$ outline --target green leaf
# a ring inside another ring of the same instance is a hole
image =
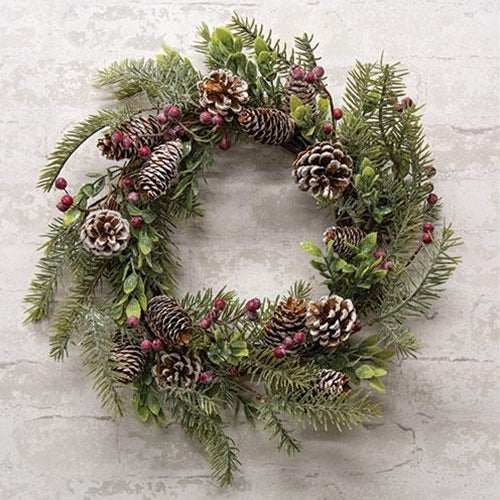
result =
[[[328,99],[324,98],[320,98],[318,101],[318,104],[317,104],[319,112],[322,114],[326,114],[329,110],[330,104]]]
[[[254,42],[254,50],[257,55],[264,51],[269,51],[269,49],[266,43],[262,37],[257,37]]]
[[[140,233],[139,238],[138,246],[140,251],[143,255],[147,255],[151,252],[153,244],[151,239],[146,232],[145,233],[144,231]]]
[[[379,377],[383,376],[387,374],[387,371],[385,369],[381,368],[374,368],[374,375],[375,377]]]
[[[131,273],[126,279],[123,284],[123,289],[126,294],[130,294],[136,287],[138,283],[139,279],[137,274],[135,273]]]
[[[358,247],[359,247],[360,251],[363,252],[370,254],[375,250],[377,243],[377,234],[376,232],[372,232],[362,239]]]
[[[323,254],[320,248],[311,242],[304,241],[300,243],[301,248],[305,251],[305,252],[314,257],[321,257],[324,255]]]
[[[155,213],[152,210],[148,209],[144,209],[142,212],[142,217],[143,221],[147,224],[151,224],[157,217]]]
[[[82,216],[83,212],[80,210],[76,208],[72,208],[65,212],[63,220],[63,226],[67,227],[73,224],[79,220]]]
[[[215,39],[221,42],[226,46],[230,48],[234,47],[233,46],[233,37],[231,31],[224,27],[217,27],[214,31],[214,35]]]
[[[377,378],[372,378],[368,380],[368,383],[377,391],[381,393],[385,393],[385,386],[381,379]]]
[[[141,308],[139,303],[137,299],[135,298],[131,298],[128,304],[126,309],[126,313],[127,317],[136,316],[134,317],[140,318],[141,316]]]
[[[157,416],[161,412],[161,408],[156,398],[153,394],[152,392],[148,392],[147,397],[147,402],[146,400],[147,407],[151,413]]]
[[[302,106],[303,105],[301,100],[298,96],[294,95],[292,95],[290,99],[290,107],[292,116],[293,116],[298,107]]]
[[[355,372],[356,376],[361,379],[371,379],[374,375],[374,369],[368,365],[362,365],[356,369]]]
[[[147,422],[148,419],[150,415],[150,413],[147,407],[145,406],[139,406],[136,411],[137,411],[137,414],[140,421],[144,423]]]

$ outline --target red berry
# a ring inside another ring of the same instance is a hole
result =
[[[129,176],[124,176],[126,177],[123,177],[121,182],[124,188],[129,188],[133,187],[134,183],[133,179]]]
[[[305,341],[305,337],[306,337],[305,333],[301,331],[294,333],[294,341],[299,344],[303,343]]]
[[[386,260],[380,266],[382,270],[389,271],[393,268],[394,265],[392,261]]]
[[[121,144],[122,148],[126,150],[130,149],[133,145],[133,142],[131,138],[127,136],[126,138],[125,136],[121,142]]]
[[[111,140],[114,144],[118,144],[122,142],[124,138],[124,135],[122,131],[116,130],[111,135]]]
[[[283,340],[282,344],[285,349],[289,349],[293,346],[294,342],[293,338],[287,337]]]
[[[227,371],[228,375],[232,376],[236,376],[237,374],[237,368],[233,366],[232,366],[227,369]]]
[[[259,318],[259,313],[256,311],[248,311],[246,314],[248,320],[253,321],[257,321]]]
[[[433,242],[431,233],[427,233],[429,232],[422,234],[421,241],[425,244],[429,244]]]
[[[381,249],[377,249],[373,254],[373,256],[375,259],[379,259],[380,258],[385,259],[386,257],[387,256],[385,251]]]
[[[202,329],[207,330],[211,327],[212,322],[210,318],[209,317],[205,317],[200,320],[199,325]]]
[[[320,78],[324,75],[325,71],[325,69],[321,66],[316,66],[313,70],[314,75],[319,78]]]
[[[260,300],[256,298],[253,298],[247,302],[245,306],[247,311],[252,312],[254,312],[260,309],[261,305]]]
[[[425,172],[428,177],[432,177],[436,175],[437,171],[435,167],[434,166],[430,166],[425,169]]]
[[[141,216],[133,216],[131,219],[131,224],[133,228],[138,229],[142,226],[143,222],[143,220]]]
[[[153,349],[156,351],[161,351],[163,348],[163,342],[161,339],[157,338],[153,340],[152,345]]]
[[[312,72],[308,72],[305,77],[305,80],[306,82],[311,84],[315,82],[316,81],[316,77],[314,73]]]
[[[207,125],[211,123],[212,123],[212,114],[207,111],[203,111],[199,116],[199,120],[203,125]]]
[[[56,179],[55,183],[55,187],[60,190],[64,190],[67,186],[67,182],[65,178],[60,177]]]
[[[341,109],[339,108],[334,108],[333,113],[333,117],[335,120],[339,120],[342,119],[343,113]]]
[[[149,147],[147,146],[142,146],[138,151],[138,155],[141,157],[148,157],[151,153],[151,151]]]
[[[174,106],[171,104],[166,104],[163,109],[163,111],[167,116],[169,112],[169,110]]]
[[[325,122],[323,125],[323,129],[324,133],[329,134],[331,134],[332,133],[334,128],[332,123],[328,122]]]
[[[67,207],[71,207],[73,203],[73,198],[69,195],[67,194],[63,196],[62,197],[60,201],[60,202]]]
[[[422,229],[424,232],[428,232],[432,233],[433,232],[435,228],[433,224],[431,223],[424,223],[422,227]]]
[[[207,317],[212,320],[215,319],[217,319],[220,315],[221,311],[218,309],[212,309],[208,312]]]
[[[285,350],[282,346],[278,346],[273,349],[273,353],[276,358],[283,358],[285,355]]]
[[[168,110],[167,114],[170,119],[175,120],[179,119],[182,115],[182,113],[181,109],[176,106],[171,106]]]
[[[144,339],[141,343],[140,346],[142,351],[147,352],[151,351],[153,348],[153,343],[149,340],[148,339]]]
[[[167,123],[168,122],[168,118],[166,114],[164,112],[160,112],[157,116],[156,118],[158,122],[158,123],[162,125]]]
[[[219,142],[218,145],[221,150],[226,150],[230,148],[231,147],[231,143],[230,139],[226,136],[227,137],[223,137]]]
[[[211,120],[214,125],[219,126],[223,125],[225,121],[223,117],[221,115],[217,114],[211,118]]]
[[[136,316],[129,316],[126,321],[126,324],[128,327],[135,328],[139,325],[139,318]]]
[[[353,327],[353,331],[356,332],[360,331],[363,327],[362,321],[358,320],[354,323]]]
[[[66,212],[70,207],[65,205],[60,201],[56,204],[56,208],[62,212]]]
[[[214,302],[214,308],[218,310],[222,310],[225,308],[226,304],[225,300],[224,300],[221,298],[216,298]]]
[[[430,193],[427,198],[427,202],[432,205],[436,204],[438,201],[438,196],[434,193]]]
[[[404,108],[408,108],[414,105],[413,101],[410,97],[406,97],[402,99],[401,100],[401,104],[403,107]]]
[[[214,378],[215,378],[213,374],[210,372],[203,372],[202,374],[201,372],[199,379],[198,379],[200,383],[209,383],[213,382]]]
[[[305,76],[305,72],[304,71],[301,67],[297,66],[292,69],[290,75],[296,80],[303,80]]]
[[[140,198],[139,193],[135,191],[131,191],[127,196],[127,201],[131,203],[136,203],[138,202]]]

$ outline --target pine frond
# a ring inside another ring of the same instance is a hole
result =
[[[121,124],[134,116],[137,113],[130,108],[126,107],[118,110],[104,110],[92,115],[65,133],[52,152],[48,155],[46,166],[42,169],[37,186],[38,187],[48,192],[68,160],[81,145],[100,130],[107,127],[116,128]]]
[[[289,456],[301,451],[302,446],[299,440],[293,435],[293,431],[285,426],[286,425],[282,418],[277,414],[272,405],[263,402],[260,406],[257,418],[264,422],[264,429],[271,431],[271,438],[277,439],[278,443],[277,447],[280,451],[284,449]]]
[[[240,462],[237,455],[238,450],[233,439],[224,432],[224,425],[215,401],[199,392],[180,388],[169,388],[165,394],[165,401],[170,408],[172,414],[182,426],[187,435],[194,438],[204,445],[208,458],[213,476],[221,487],[232,484],[234,475],[239,470]]]
[[[119,373],[115,369],[115,364],[111,358],[111,351],[113,347],[112,336],[114,332],[114,323],[110,315],[111,309],[111,304],[99,303],[84,305],[75,326],[80,340],[81,356],[83,364],[94,381],[93,387],[101,401],[103,407],[111,411],[114,416],[122,416],[124,412],[124,403],[118,389],[120,384]]]
[[[72,335],[78,331],[77,324],[85,313],[87,309],[89,302],[92,298],[106,268],[108,264],[98,260],[89,258],[85,269],[75,281],[66,298],[60,305],[55,312],[52,329],[52,333],[49,340],[50,354],[55,360],[60,361],[67,355],[67,348]]]
[[[317,56],[315,52],[319,45],[319,43],[313,43],[314,35],[304,33],[303,35],[295,37],[295,42],[296,52],[298,63],[301,67],[305,68],[310,71],[317,66],[321,58],[320,56]]]
[[[49,231],[45,237],[47,240],[40,248],[44,253],[37,265],[37,272],[31,282],[29,290],[24,300],[28,307],[25,313],[26,317],[25,322],[37,322],[47,317],[57,289],[58,284],[67,263],[68,258],[78,238],[78,234],[70,227],[65,227],[62,223],[62,219],[56,218],[49,226]]]

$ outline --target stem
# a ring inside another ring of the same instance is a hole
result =
[[[330,103],[330,110],[332,121],[333,129],[333,133],[335,137],[336,134],[336,121],[334,117],[334,101],[332,95],[328,89],[327,88],[323,81],[320,81],[320,88],[326,95]]]

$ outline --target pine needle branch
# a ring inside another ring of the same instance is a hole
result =
[[[272,432],[271,438],[276,438],[278,441],[278,451],[284,449],[289,456],[301,451],[302,446],[299,440],[293,435],[293,431],[287,428],[282,418],[279,417],[271,404],[261,403],[257,417],[264,422],[264,429]]]
[[[319,45],[318,43],[313,43],[314,35],[310,35],[305,32],[303,35],[295,37],[296,52],[298,60],[298,64],[302,67],[311,70],[318,65],[319,60],[320,61],[321,57],[316,55],[315,52]]]
[[[134,116],[137,113],[130,108],[126,107],[118,110],[102,110],[95,114],[91,115],[85,120],[66,132],[54,149],[48,156],[46,166],[42,169],[37,186],[47,192],[52,188],[54,182],[69,159],[78,148],[87,140],[100,130],[106,127],[116,128],[122,123]]]

